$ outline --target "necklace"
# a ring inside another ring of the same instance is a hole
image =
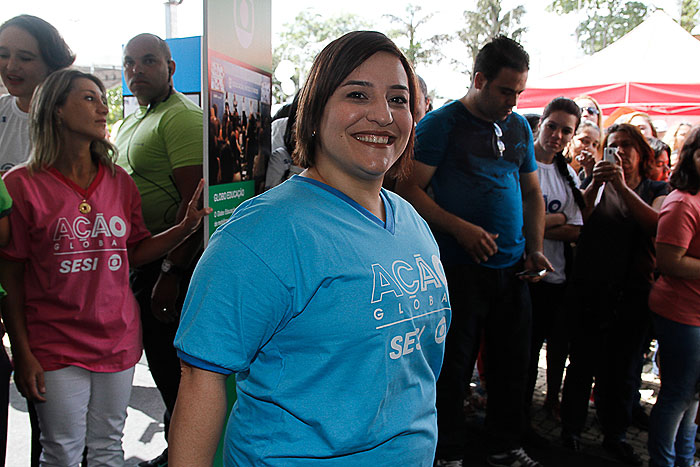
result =
[[[92,209],[91,205],[87,201],[87,196],[79,203],[78,207],[78,211],[82,214],[86,214],[90,213]],[[91,175],[88,181],[86,190],[88,189],[95,179],[98,172],[97,168]]]
[[[78,211],[82,214],[87,214],[92,211],[92,207],[88,200],[93,190],[90,189],[99,172],[99,166],[91,173],[85,188],[83,188],[54,167],[51,167],[50,170],[66,183],[67,186],[70,187],[80,200],[78,204]]]

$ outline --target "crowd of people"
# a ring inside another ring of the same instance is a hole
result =
[[[592,96],[555,97],[538,115],[522,116],[513,111],[528,82],[529,56],[519,43],[500,35],[477,53],[467,94],[434,110],[425,84],[396,45],[382,33],[356,30],[333,41],[316,57],[303,88],[270,124],[259,114],[239,113],[235,102],[209,106],[209,184],[259,179],[258,196],[244,202],[203,248],[200,224],[212,209],[203,207],[203,111],[172,87],[176,66],[166,42],[150,33],[134,36],[123,49],[124,79],[140,106],[107,137],[105,88],[96,76],[70,68],[75,57],[54,27],[37,17],[22,14],[0,25],[0,77],[10,93],[0,99],[0,273],[1,313],[11,344],[12,362],[0,348],[0,427],[6,436],[9,381],[13,367],[17,389],[27,400],[33,431],[32,466],[124,465],[122,437],[135,366],[143,351],[163,401],[167,449],[142,467],[210,465],[222,436],[225,465],[396,465],[457,467],[465,464],[467,439],[473,435],[464,410],[475,365],[486,390],[487,463],[492,466],[542,466],[525,449],[542,440],[530,419],[540,351],[546,341],[547,363],[545,410],[561,424],[561,445],[574,452],[582,451],[590,398],[594,399],[605,451],[628,466],[642,463],[625,437],[639,403],[641,368],[652,338],[659,342],[660,392],[649,421],[650,467],[694,466],[700,371],[700,127],[679,123],[662,140],[647,113],[628,113],[606,128],[601,107]],[[227,380],[235,376],[237,400],[227,421]]]

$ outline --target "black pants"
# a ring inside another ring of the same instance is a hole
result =
[[[640,290],[626,293],[606,290],[604,284],[577,286],[573,291],[574,316],[571,324],[576,331],[572,337],[568,367],[561,404],[562,431],[564,435],[580,435],[585,425],[592,382],[595,377],[595,393],[596,409],[605,439],[612,441],[624,440],[629,424],[639,382],[639,360],[649,321],[649,311],[647,305],[648,291]]]
[[[528,417],[536,383],[540,350],[545,340],[547,341],[547,397],[558,397],[563,378],[564,367],[568,354],[569,338],[565,315],[567,308],[565,284],[552,284],[541,281],[529,285],[532,303],[532,339],[528,381],[527,403]]]
[[[8,427],[9,387],[10,389],[10,377],[12,370],[12,366],[4,347],[0,342],[0,465],[5,465]]]
[[[530,298],[527,283],[515,277],[515,273],[522,268],[522,263],[509,268],[495,269],[473,265],[468,265],[446,268],[452,312],[452,320],[446,342],[444,363],[437,384],[438,438],[437,458],[454,459],[461,458],[464,453],[466,430],[463,407],[468,382],[465,375],[470,374],[477,357],[482,330],[485,341],[486,359],[485,363],[488,398],[486,418],[486,430],[491,443],[490,449],[493,453],[520,447],[520,439],[525,426],[525,399],[530,347],[531,315]]]
[[[162,258],[156,261],[132,270],[130,276],[130,281],[132,289],[140,307],[143,332],[143,343],[149,369],[166,407],[164,418],[166,441],[168,433],[170,417],[174,409],[180,381],[180,362],[173,344],[179,322],[164,323],[156,319],[151,311],[151,293],[160,273]],[[178,306],[181,307],[185,296],[195,261],[193,261],[193,265],[181,280],[180,291],[177,301]]]

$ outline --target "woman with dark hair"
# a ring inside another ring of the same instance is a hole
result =
[[[559,395],[568,348],[567,332],[563,315],[567,305],[565,294],[568,268],[566,251],[568,244],[577,241],[583,221],[581,212],[586,205],[577,185],[577,175],[564,158],[563,151],[572,139],[579,124],[581,112],[577,104],[571,99],[559,97],[552,100],[545,108],[540,120],[538,136],[534,144],[538,180],[546,203],[544,252],[554,269],[540,281],[529,285],[532,301],[533,322],[532,327],[532,342],[528,383],[528,407],[531,403],[537,377],[539,356],[542,345],[547,340],[547,394],[544,407],[555,419],[559,416]]]
[[[583,194],[586,201],[585,220],[577,246],[576,259],[571,276],[572,292],[569,300],[574,306],[570,323],[575,331],[572,340],[561,409],[563,441],[572,449],[580,448],[580,437],[585,424],[592,380],[595,376],[595,397],[597,414],[604,435],[603,448],[616,458],[631,465],[641,465],[641,460],[625,440],[626,432],[636,400],[635,395],[638,388],[640,358],[649,323],[648,296],[653,281],[654,263],[653,237],[656,230],[659,208],[669,190],[666,183],[648,180],[645,176],[646,165],[655,157],[653,151],[637,127],[627,124],[615,124],[608,129],[603,145],[612,152],[615,162],[605,158],[594,165],[592,181]]]
[[[0,78],[10,94],[0,96],[0,119],[4,123],[0,128],[0,172],[5,172],[17,164],[26,161],[29,154],[29,135],[28,114],[33,93],[36,87],[52,72],[69,66],[74,62],[75,57],[56,29],[52,25],[37,17],[28,15],[21,15],[8,20],[0,26]]]
[[[697,385],[700,380],[700,193],[700,127],[696,126],[690,131],[680,152],[678,164],[669,181],[675,190],[666,198],[660,212],[656,241],[657,263],[661,275],[654,285],[649,297],[649,305],[653,313],[654,326],[659,344],[659,357],[661,388],[650,418],[649,443],[650,467],[694,466],[696,428],[695,417],[698,408]]]
[[[224,465],[301,466],[315,464],[330,466],[390,465],[432,466],[437,439],[435,384],[442,362],[444,342],[451,315],[445,280],[437,246],[426,223],[407,202],[381,186],[391,168],[399,177],[410,164],[417,93],[413,70],[395,44],[380,32],[351,32],[330,43],[316,58],[299,100],[294,159],[306,171],[242,204],[227,223],[215,232],[195,271],[187,296],[175,344],[183,362],[182,378],[170,432],[170,461],[173,466],[205,465],[211,463],[224,422],[226,406],[226,377],[235,373],[238,398],[229,417],[224,445]]]
[[[653,137],[647,139],[654,152],[654,160],[647,167],[647,177],[652,180],[661,181],[668,181],[670,169],[670,159],[671,149],[665,142],[659,139]]]
[[[40,465],[77,466],[87,444],[89,465],[123,466],[124,458],[121,442],[134,369],[141,355],[141,334],[138,306],[129,286],[129,266],[146,263],[165,254],[194,232],[204,215],[210,211],[195,208],[204,186],[201,182],[182,222],[157,236],[151,236],[143,222],[139,193],[130,176],[115,164],[116,150],[105,138],[107,108],[104,87],[97,77],[74,70],[62,70],[51,74],[37,89],[30,112],[30,132],[33,149],[29,162],[15,167],[3,177],[15,204],[10,215],[11,242],[2,252],[0,279],[8,294],[3,303],[3,313],[12,345],[17,389],[28,400],[34,401],[39,420],[42,450]]]

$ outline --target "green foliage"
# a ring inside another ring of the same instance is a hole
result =
[[[680,25],[689,32],[693,30],[698,23],[698,14],[700,11],[700,0],[679,0],[681,13]]]
[[[465,27],[457,32],[457,37],[466,46],[470,60],[466,62],[453,60],[453,64],[466,73],[470,74],[473,61],[479,49],[491,39],[499,35],[504,35],[519,42],[526,28],[519,26],[526,11],[522,4],[513,9],[505,12],[502,9],[501,0],[477,0],[476,11],[464,11]]]
[[[273,76],[273,100],[279,104],[286,101],[298,91],[305,80],[315,57],[328,43],[346,33],[355,30],[371,29],[371,25],[356,15],[352,14],[346,14],[325,18],[311,9],[306,9],[301,12],[291,21],[283,25],[283,29],[278,38],[278,43],[273,49],[273,70],[283,60],[289,60],[294,64],[295,70],[294,74],[291,78],[295,85],[295,93],[287,94],[282,91],[280,80]]]
[[[647,6],[643,3],[638,1],[610,0],[556,0],[548,6],[549,10],[561,15],[576,12],[582,13],[585,17],[577,27],[576,32],[579,44],[585,53],[592,54],[603,49],[643,22],[648,12]]]
[[[418,29],[424,25],[433,17],[434,13],[420,14],[422,9],[419,5],[408,4],[405,9],[406,15],[400,16],[385,14],[384,16],[392,22],[399,25],[397,28],[388,31],[387,35],[397,43],[409,61],[414,67],[419,64],[429,64],[440,61],[445,57],[439,48],[449,40],[449,35],[445,34],[438,34],[428,37],[423,40],[419,39]]]
[[[109,128],[116,122],[123,118],[123,111],[122,88],[121,84],[119,85],[107,90],[106,95],[109,112],[107,116],[107,124]]]

